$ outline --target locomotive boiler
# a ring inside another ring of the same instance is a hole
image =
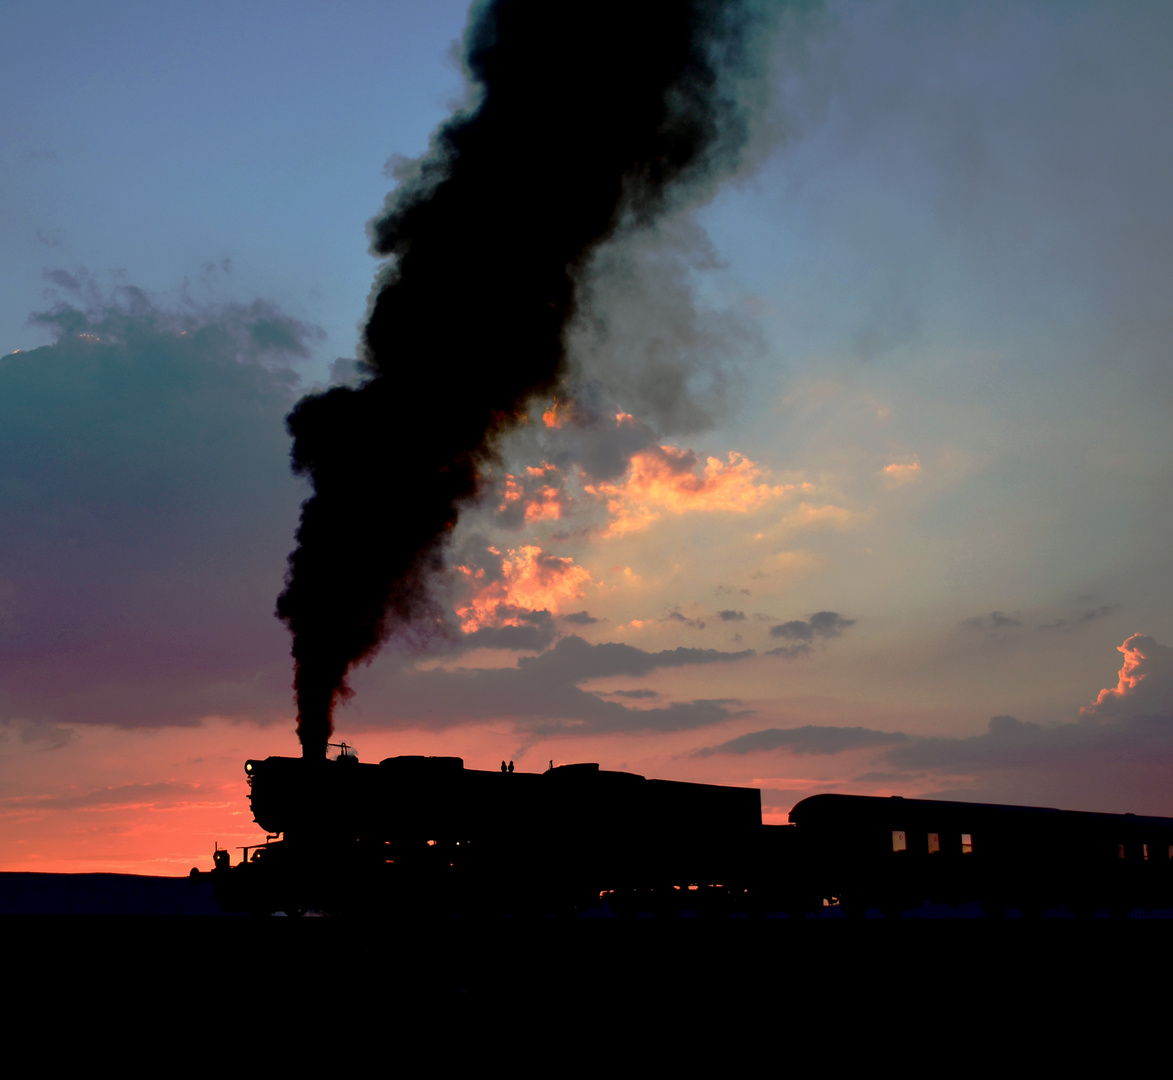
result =
[[[227,852],[217,851],[210,875],[193,868],[193,879],[211,877],[222,909],[260,913],[317,911],[390,915],[571,914],[606,906],[615,914],[805,914],[832,905],[848,915],[896,915],[925,902],[953,905],[976,902],[993,918],[1015,909],[1029,915],[1064,907],[1074,915],[1173,907],[1173,819],[941,801],[825,794],[801,800],[784,826],[763,825],[759,790],[653,779],[588,763],[558,766],[539,773],[465,769],[462,758],[403,756],[363,764],[344,747],[336,760],[274,757],[246,762],[251,809],[267,838],[233,867]]]

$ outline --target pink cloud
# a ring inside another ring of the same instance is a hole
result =
[[[1124,656],[1116,686],[1102,689],[1094,702],[1080,709],[1081,716],[1103,718],[1131,715],[1151,715],[1173,711],[1173,648],[1161,645],[1151,637],[1137,632],[1117,648]]]

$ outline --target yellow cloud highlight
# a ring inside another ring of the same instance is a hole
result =
[[[693,511],[749,512],[792,489],[793,485],[773,486],[760,482],[765,471],[740,453],[730,451],[727,461],[708,456],[703,467],[693,450],[664,445],[633,454],[626,477],[618,483],[601,483],[584,486],[586,492],[606,502],[611,521],[602,535],[611,538],[644,529],[666,514],[681,514]]]
[[[556,613],[563,604],[582,597],[586,586],[591,582],[591,574],[586,568],[575,564],[572,558],[545,555],[540,547],[530,545],[507,550],[502,560],[502,578],[481,586],[468,602],[456,608],[463,632],[470,633],[487,626],[519,625],[515,610],[536,611],[545,610]],[[475,585],[484,581],[484,571],[458,565],[455,570]]]
[[[830,528],[842,530],[852,528],[862,523],[867,516],[861,513],[830,504],[819,506],[804,502],[799,504],[797,510],[786,518],[786,525],[796,528]]]

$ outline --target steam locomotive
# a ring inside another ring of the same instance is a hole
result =
[[[222,909],[257,913],[314,911],[413,915],[570,914],[607,906],[614,914],[712,915],[785,913],[793,917],[833,904],[853,916],[873,909],[890,916],[927,902],[954,905],[976,901],[993,918],[1018,908],[1028,915],[1064,905],[1074,914],[1173,907],[1173,819],[954,802],[823,794],[799,801],[785,826],[763,825],[759,790],[659,780],[585,763],[553,767],[543,773],[467,770],[461,758],[401,756],[366,765],[345,748],[335,760],[275,757],[246,762],[253,816],[268,835],[234,866],[227,851],[216,850],[212,872],[191,871],[193,879],[212,879]]]

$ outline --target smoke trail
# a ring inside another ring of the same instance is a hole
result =
[[[647,225],[680,193],[732,169],[746,137],[746,120],[731,89],[746,74],[762,19],[751,0],[498,0],[475,9],[466,36],[466,66],[477,104],[449,120],[433,137],[431,149],[373,225],[373,251],[389,258],[379,277],[363,344],[366,383],[305,397],[289,416],[293,467],[312,481],[277,612],[292,632],[302,754],[323,757],[335,701],[348,696],[347,671],[377,650],[396,623],[418,619],[428,611],[428,578],[440,567],[444,546],[462,505],[475,497],[499,437],[514,425],[534,396],[553,390],[563,371],[567,328],[576,311],[576,285],[596,248],[619,230]]]

